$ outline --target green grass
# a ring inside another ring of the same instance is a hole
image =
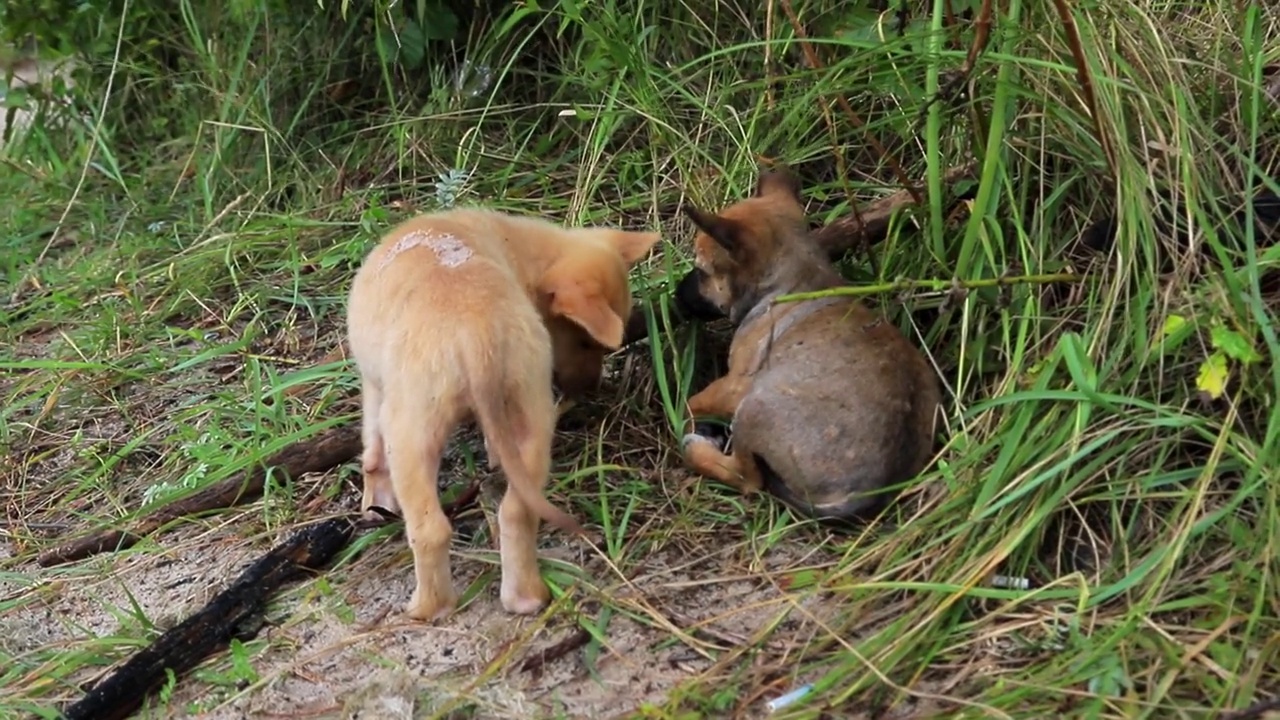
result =
[[[1280,58],[1280,27],[1260,6],[1108,0],[1072,5],[1073,32],[1050,3],[998,2],[991,36],[961,100],[928,101],[963,62],[974,34],[969,21],[950,27],[944,3],[915,5],[905,41],[860,5],[821,0],[795,7],[822,65],[808,65],[783,4],[735,5],[548,3],[474,21],[458,41],[493,77],[456,90],[453,67],[428,54],[421,69],[379,65],[360,20],[343,21],[333,8],[297,18],[244,3],[232,20],[186,8],[162,40],[182,61],[164,72],[135,45],[91,59],[90,125],[38,126],[7,150],[0,172],[0,343],[0,474],[8,555],[0,554],[0,618],[15,617],[76,587],[146,586],[146,574],[114,575],[151,556],[180,557],[210,542],[259,553],[299,524],[357,503],[357,467],[271,485],[262,501],[167,530],[127,552],[42,571],[31,560],[59,536],[115,524],[237,472],[294,441],[358,419],[355,378],[346,362],[317,363],[340,342],[346,286],[364,254],[396,218],[451,202],[475,203],[562,219],[663,229],[664,248],[634,274],[635,293],[653,301],[652,341],[620,354],[615,378],[558,439],[554,499],[605,534],[599,547],[544,563],[559,600],[541,622],[584,626],[592,638],[574,657],[591,673],[600,670],[623,619],[700,658],[699,670],[628,716],[680,718],[744,711],[805,682],[815,690],[779,717],[822,717],[915,703],[920,713],[972,717],[1206,717],[1265,698],[1280,685],[1279,432],[1276,298],[1265,282],[1280,256],[1265,238],[1221,223],[1247,187],[1275,186],[1277,102],[1264,91]],[[677,450],[684,399],[706,381],[710,329],[672,326],[666,294],[687,267],[691,229],[674,210],[684,197],[715,209],[749,192],[759,155],[785,160],[804,177],[814,219],[830,220],[899,186],[867,137],[883,143],[927,197],[871,253],[843,264],[856,284],[893,290],[872,297],[932,356],[949,391],[946,447],[889,518],[865,530],[836,535],[798,522],[775,504],[681,478]],[[169,618],[100,596],[117,623],[104,631],[61,617],[61,640],[0,641],[0,717],[79,697],[77,685],[141,647]],[[286,590],[270,614],[288,627],[315,613],[357,613],[347,591],[362,573],[411,574],[403,538],[388,530],[361,537],[333,572]],[[148,704],[145,717],[232,702],[265,686],[269,650],[290,651],[268,633],[222,654]],[[768,621],[729,634],[678,608],[691,592],[740,577],[777,591]],[[494,592],[496,562],[483,527],[457,544],[459,566],[474,567],[460,614]],[[1114,208],[1119,230],[1113,252],[1085,263],[1067,253],[1088,222]],[[533,632],[464,685],[455,704],[485,716],[484,682],[500,682]],[[979,163],[967,214],[948,219],[942,172],[972,158]],[[1004,274],[1086,273],[1071,299],[1055,302],[1040,284],[993,287]],[[1167,236],[1153,221],[1166,188],[1178,188],[1193,235]],[[656,557],[701,561],[678,583],[654,570]],[[1222,398],[1202,400],[1203,368],[1229,370]],[[935,316],[909,311],[938,305],[952,277],[974,285]],[[801,601],[830,598],[840,611],[814,621]],[[1032,588],[995,587],[992,574],[1030,578]],[[186,684],[204,684],[206,700],[174,699]],[[469,456],[457,472],[479,473]]]

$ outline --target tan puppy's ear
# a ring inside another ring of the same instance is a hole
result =
[[[549,310],[553,315],[566,318],[584,329],[600,344],[614,351],[621,347],[624,333],[623,321],[613,310],[605,298],[600,293],[587,291],[578,283],[553,284],[543,289],[549,297]]]
[[[653,246],[659,242],[661,238],[660,232],[641,232],[616,230],[609,234],[608,239],[618,252],[628,267],[632,267],[647,255]]]

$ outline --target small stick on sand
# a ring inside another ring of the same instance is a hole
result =
[[[173,520],[211,510],[225,508],[254,499],[262,494],[268,472],[272,470],[290,478],[297,478],[307,473],[322,472],[353,459],[360,454],[362,446],[360,428],[350,425],[333,428],[316,437],[287,446],[262,464],[219,482],[190,497],[163,507],[142,519],[132,530],[110,530],[98,532],[56,546],[42,553],[36,560],[40,566],[47,567],[73,561],[104,552],[110,552],[129,547]]]
[[[588,644],[591,639],[591,635],[587,630],[580,628],[578,630],[552,645],[526,657],[519,667],[521,671],[530,673],[535,680],[541,676],[545,666]]]

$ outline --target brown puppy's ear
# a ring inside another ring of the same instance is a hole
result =
[[[696,206],[687,203],[681,207],[682,212],[693,221],[696,226],[732,255],[736,255],[743,248],[738,240],[740,229],[735,221],[700,210]]]
[[[621,318],[616,314],[602,295],[584,289],[581,284],[572,282],[560,284],[553,282],[543,289],[549,297],[549,310],[553,315],[566,318],[581,327],[599,343],[612,350],[620,349],[625,329]]]
[[[771,170],[762,168],[759,174],[756,190],[756,196],[762,196],[781,193],[800,201],[802,189],[799,181],[785,164],[777,163]]]
[[[609,235],[610,242],[617,250],[628,267],[632,267],[647,255],[652,247],[662,238],[659,232],[642,232],[617,230]]]

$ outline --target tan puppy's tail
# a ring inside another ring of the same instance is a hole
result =
[[[546,412],[539,414],[531,397],[502,388],[495,392],[479,391],[474,398],[476,419],[491,451],[496,455],[511,488],[533,513],[545,521],[570,534],[585,535],[585,530],[574,518],[548,501],[539,488],[541,479],[549,475],[550,436],[553,432],[556,418],[554,405],[548,401]],[[546,392],[550,402],[549,377]]]

